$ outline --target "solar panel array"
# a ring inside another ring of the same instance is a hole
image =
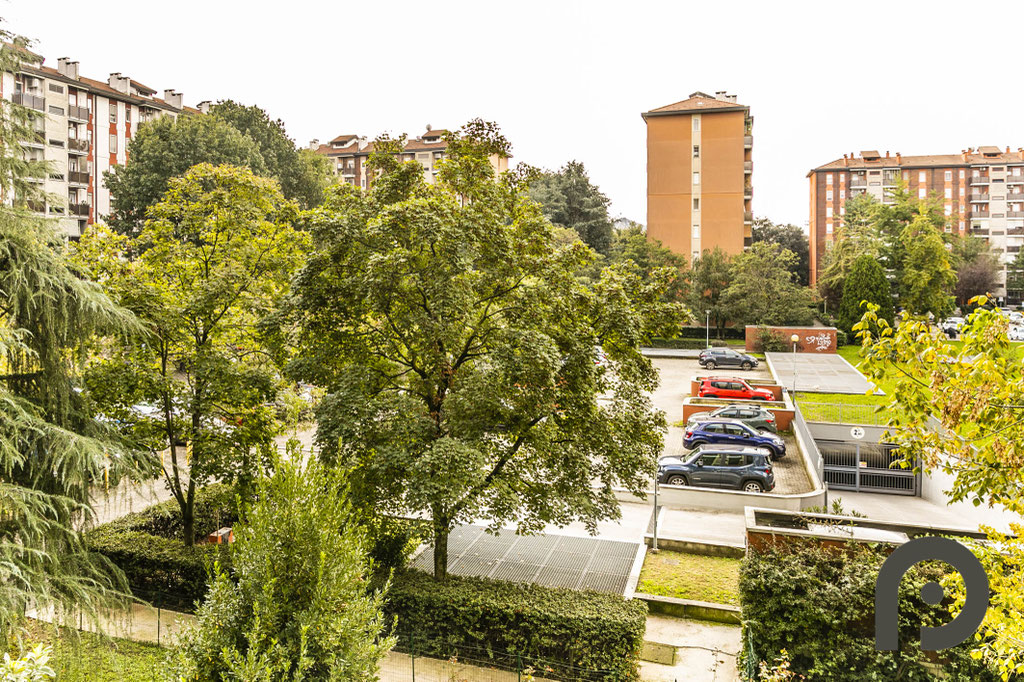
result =
[[[549,534],[520,536],[509,530],[497,535],[488,534],[482,526],[468,525],[455,528],[448,539],[448,570],[451,574],[482,577],[554,587],[624,594],[631,570],[640,547],[638,543]],[[433,550],[429,547],[412,562],[415,568],[431,572],[433,566]]]

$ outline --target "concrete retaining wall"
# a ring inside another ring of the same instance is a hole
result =
[[[646,602],[651,613],[684,618],[690,618],[732,624],[741,624],[741,608],[734,606],[718,604],[653,595],[637,592],[635,597]]]
[[[779,430],[789,430],[796,412],[784,402],[777,404],[760,401],[731,400],[687,397],[683,402],[683,421],[688,420],[691,415],[702,412],[708,412],[725,405],[734,404],[750,404],[768,409],[776,416],[776,425]],[[697,403],[691,401],[702,401]]]
[[[780,384],[763,380],[749,380],[737,375],[736,378],[742,378],[753,387],[768,390],[772,392],[774,400],[779,402],[783,401],[784,388]],[[694,397],[698,396],[701,381],[707,377],[695,376],[691,378],[690,395]],[[725,373],[716,370],[715,376],[729,376]],[[750,401],[757,403],[763,402],[761,401]],[[735,401],[739,403],[745,401]]]

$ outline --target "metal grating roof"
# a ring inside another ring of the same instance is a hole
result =
[[[486,532],[484,527],[469,525],[455,528],[449,537],[449,570],[452,574],[482,577],[571,589],[584,589],[623,594],[640,544],[636,543],[551,534],[520,536],[509,530],[495,536]],[[429,547],[413,561],[414,568],[431,572],[433,565],[433,550]]]

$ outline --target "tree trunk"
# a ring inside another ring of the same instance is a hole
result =
[[[443,580],[447,578],[448,551],[448,537],[450,532],[447,523],[442,523],[435,519],[434,524],[434,577],[438,580]]]
[[[190,478],[187,494],[185,498],[185,503],[182,507],[183,535],[183,539],[186,546],[191,546],[195,544],[195,483]]]

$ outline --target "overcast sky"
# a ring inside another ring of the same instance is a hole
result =
[[[523,0],[492,2],[365,0],[358,2],[231,2],[224,0],[113,3],[54,0],[0,0],[7,28],[32,38],[50,67],[63,55],[79,60],[81,74],[103,80],[115,70],[158,90],[177,88],[189,104],[227,98],[258,104],[283,121],[299,144],[340,134],[422,133],[426,126],[455,127],[475,116],[497,121],[513,144],[514,160],[554,169],[570,159],[580,160],[612,202],[612,213],[646,222],[645,127],[640,112],[687,98],[690,92],[726,90],[751,107],[754,122],[754,213],[805,227],[808,217],[807,170],[849,152],[870,149],[908,154],[955,153],[970,145],[1024,146],[1024,52],[1019,48],[1024,2],[869,2],[851,3]]]

